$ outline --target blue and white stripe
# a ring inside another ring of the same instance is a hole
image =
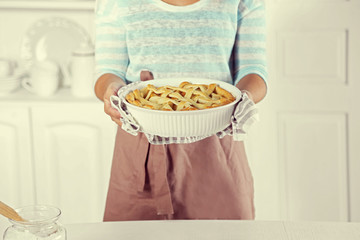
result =
[[[243,77],[248,74],[253,73],[260,75],[265,81],[267,77],[266,64],[266,45],[265,12],[263,0],[201,0],[194,4],[183,7],[173,6],[159,0],[97,0],[96,17],[96,68],[97,78],[106,73],[112,73],[117,75],[128,82],[139,81],[141,71],[145,69],[152,71],[155,78],[184,77],[193,77],[212,78],[235,84]]]

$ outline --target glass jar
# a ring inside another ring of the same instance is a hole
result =
[[[66,229],[62,225],[57,222],[61,214],[61,210],[53,206],[39,205],[34,205],[36,206],[31,206],[15,209],[22,218],[27,220],[23,222],[13,220],[9,220],[12,224],[12,226],[8,227],[4,233],[3,240],[18,240],[22,239],[31,240],[66,240]]]

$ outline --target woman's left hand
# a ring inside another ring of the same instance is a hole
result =
[[[146,70],[142,70],[144,71],[141,71],[140,76],[140,80],[143,81],[153,80],[154,79],[153,75],[150,71]]]

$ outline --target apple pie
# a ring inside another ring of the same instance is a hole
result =
[[[229,92],[221,87],[217,84],[193,84],[189,82],[183,82],[176,86],[166,86],[156,87],[153,85],[149,84],[145,87],[141,89],[137,89],[128,93],[125,98],[129,103],[143,108],[168,111],[183,111],[207,109],[225,105],[235,101],[235,97]]]

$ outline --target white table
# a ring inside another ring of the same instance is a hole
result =
[[[241,239],[248,240],[333,240],[360,240],[360,223],[318,222],[293,222],[271,221],[224,221],[212,220],[208,221],[202,220],[194,220],[182,221],[178,220],[176,221],[139,221],[76,224],[65,225],[68,233],[68,240],[138,240],[142,239],[147,240],[179,240],[177,239],[186,240],[237,240]],[[6,222],[0,221],[1,236],[5,229],[9,224]]]

